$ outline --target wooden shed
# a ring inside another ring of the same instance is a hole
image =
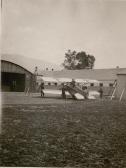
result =
[[[126,72],[121,72],[123,73],[118,73],[117,76],[117,85],[116,94],[116,98],[120,98],[118,99],[122,98],[122,100],[125,99],[126,101]]]
[[[1,60],[1,87],[2,91],[7,91],[22,92],[26,90],[24,89],[30,88],[28,89],[34,90],[35,81],[35,77],[34,76],[31,72],[19,65],[9,61],[3,60]]]

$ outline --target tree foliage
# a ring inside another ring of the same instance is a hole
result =
[[[74,51],[68,50],[65,54],[65,59],[63,63],[64,68],[69,70],[84,69],[88,68],[91,69],[94,67],[95,57],[93,55],[85,54],[87,53],[83,51],[76,53],[78,52]]]

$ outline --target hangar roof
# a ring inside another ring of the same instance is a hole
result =
[[[62,69],[58,66],[49,62],[43,61],[45,60],[40,60],[32,58],[27,57],[20,55],[12,54],[14,55],[10,54],[2,54],[1,57],[2,60],[4,60],[12,62],[19,65],[23,67],[29,71],[33,73],[35,69],[36,65],[38,67],[38,71],[43,70],[47,68],[51,70],[53,68],[54,70],[58,70]]]
[[[1,71],[4,72],[12,72],[16,73],[14,72],[18,73],[22,73],[27,72],[31,74],[32,74],[32,73],[23,67],[19,65],[9,61],[3,60],[1,60],[1,64],[2,62],[1,67]]]

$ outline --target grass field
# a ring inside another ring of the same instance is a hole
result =
[[[71,101],[65,102],[63,99],[64,103],[34,104],[26,104],[4,105],[2,112],[2,132],[0,140],[1,144],[0,155],[1,161],[0,166],[30,166],[53,167],[72,167],[95,168],[126,168],[126,102],[121,102],[104,100],[92,101]]]

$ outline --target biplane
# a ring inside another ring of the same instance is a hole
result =
[[[45,86],[44,93],[47,94],[55,94],[63,96],[61,97],[63,98],[70,97],[74,99],[80,100],[89,99],[97,99],[95,98],[99,97],[99,92],[95,90],[88,90],[88,88],[92,82],[95,86],[99,86],[99,83],[101,83],[97,80],[85,79],[81,79],[63,78],[45,77],[41,76],[37,76],[37,78],[36,80],[38,88],[39,88],[40,84],[43,82]],[[74,82],[74,86],[73,84]]]

